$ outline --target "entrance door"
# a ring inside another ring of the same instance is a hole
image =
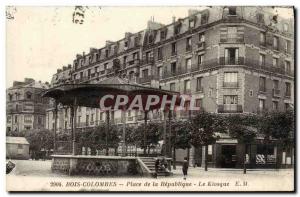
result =
[[[236,145],[222,145],[222,149],[221,153],[222,151],[221,158],[221,167],[224,168],[235,168],[236,164]]]

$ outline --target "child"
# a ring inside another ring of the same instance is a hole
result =
[[[184,177],[184,180],[186,180],[188,169],[189,165],[188,164],[187,157],[185,157],[183,163],[182,169]]]

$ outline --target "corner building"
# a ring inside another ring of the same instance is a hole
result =
[[[124,39],[117,41],[107,41],[105,47],[98,49],[91,49],[88,54],[77,55],[72,65],[58,70],[52,81],[53,86],[63,83],[97,83],[113,75],[117,72],[120,76],[144,85],[170,90],[177,91],[183,94],[192,94],[196,96],[196,105],[209,112],[220,113],[258,113],[268,110],[278,110],[283,111],[294,107],[294,23],[293,18],[283,18],[271,7],[213,7],[202,10],[188,10],[188,17],[179,19],[174,18],[171,24],[165,25],[152,21],[148,21],[147,29],[134,34],[126,33]],[[238,144],[236,140],[224,136],[215,144],[209,146],[208,155],[209,165],[217,167],[242,167],[243,147]],[[284,152],[275,144],[268,148],[268,157],[269,163],[264,159],[261,145],[255,144],[248,155],[254,167],[277,167],[286,162],[293,164],[292,152]],[[83,128],[100,124],[105,121],[105,114],[97,109],[80,109],[78,115],[78,127]],[[191,165],[204,165],[204,148],[191,148],[189,155]],[[58,129],[63,130],[70,130],[68,109],[60,110]],[[127,123],[134,125],[143,121],[143,114],[137,111],[127,111]],[[154,111],[149,114],[150,121],[159,121],[163,119],[163,113],[159,111]],[[188,118],[188,111],[174,113],[173,118],[179,119]],[[121,121],[120,112],[112,112],[113,122],[118,125]],[[187,155],[187,150],[178,150],[178,159],[182,160]],[[47,116],[48,124],[50,129],[53,122],[51,107]]]

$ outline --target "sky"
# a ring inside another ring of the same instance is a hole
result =
[[[9,8],[14,18],[6,20],[6,88],[11,87],[14,80],[21,81],[26,77],[38,80],[50,82],[53,75],[57,69],[72,63],[75,58],[76,54],[88,53],[91,47],[100,48],[104,46],[106,40],[116,41],[124,37],[125,32],[137,32],[146,28],[148,20],[154,15],[154,21],[166,24],[172,23],[172,16],[176,16],[176,18],[182,18],[188,16],[188,9],[202,9],[205,7],[170,7],[89,7],[85,9],[85,20],[82,25],[72,23],[72,15],[74,10],[74,6],[66,7],[37,7],[29,6],[19,7],[15,9]]]

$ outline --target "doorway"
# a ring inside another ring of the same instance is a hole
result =
[[[224,168],[235,168],[236,166],[236,145],[222,145],[221,152],[221,167]]]

